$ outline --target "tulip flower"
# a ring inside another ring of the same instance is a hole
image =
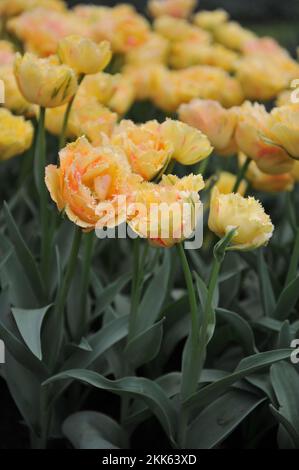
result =
[[[269,116],[263,105],[253,104],[246,102],[242,107],[238,108],[238,123],[235,135],[236,142],[240,151],[244,152],[248,156],[255,161],[260,170],[269,174],[279,174],[289,172],[292,168],[293,162],[287,153],[278,142],[273,141],[271,130],[269,126]]]
[[[24,12],[30,10],[34,9],[38,7],[42,7],[49,10],[64,11],[66,7],[64,1],[60,0],[1,0],[0,7],[0,16],[8,17],[13,16],[19,15]]]
[[[278,144],[282,146],[291,157],[295,159],[299,159],[299,104],[295,105],[288,105],[277,108],[274,108],[271,112],[269,120],[269,127],[273,138]]]
[[[82,36],[89,37],[90,33],[87,24],[72,13],[68,11],[56,11],[52,9],[44,8],[41,4],[41,7],[25,12],[19,16],[11,19],[7,22],[7,27],[8,31],[19,39],[24,45],[25,51],[33,53],[41,57],[47,57],[50,55],[56,54],[59,41],[65,37],[73,34],[77,34]]]
[[[118,205],[117,197],[132,194],[132,186],[135,181],[139,181],[137,176],[132,174],[125,155],[120,148],[109,145],[94,147],[83,137],[70,144],[60,151],[59,155],[60,161],[60,166],[52,165],[47,165],[45,180],[49,192],[59,211],[64,211],[70,220],[83,229],[92,230],[97,226],[100,216],[98,205],[107,202],[115,203],[114,225],[120,224],[124,220]]]
[[[252,160],[248,166],[245,175],[247,180],[249,181],[252,188],[258,191],[265,192],[275,192],[292,191],[294,187],[294,181],[293,170],[288,173],[277,174],[273,175],[265,173],[261,171],[253,160]],[[244,163],[246,159],[246,156],[240,152],[238,159],[241,168]]]
[[[206,135],[205,135],[200,131],[184,123],[175,120],[167,119],[161,126],[161,134],[173,144],[173,151],[172,158],[180,163],[184,165],[192,165],[208,157],[211,153],[213,149]]]
[[[125,57],[126,64],[137,66],[143,68],[145,64],[153,64],[157,63],[166,64],[168,56],[170,44],[168,40],[161,35],[153,32],[154,33],[150,33],[146,42],[139,46],[128,51]]]
[[[231,247],[236,250],[251,250],[266,245],[271,238],[274,228],[270,218],[265,212],[260,202],[252,197],[243,198],[239,193],[221,194],[215,186],[212,191],[209,220],[209,229],[213,232],[220,238],[224,236],[234,228],[236,229],[231,242]]]
[[[200,130],[206,135],[216,151],[222,155],[231,154],[235,153],[236,149],[236,145],[234,139],[234,135],[237,123],[237,116],[234,109],[225,110],[217,101],[209,100],[198,100],[192,100],[190,103],[181,105],[178,110],[179,118],[184,122]]]
[[[158,185],[153,183],[145,182],[140,183],[135,193],[134,202],[129,210],[128,217],[128,223],[133,231],[143,238],[147,238],[152,246],[169,248],[191,236],[195,229],[197,224],[201,204],[198,193],[204,186],[201,175],[190,175],[180,180],[180,179],[173,175],[164,175],[161,182]]]
[[[30,121],[26,121],[23,117],[14,116],[9,110],[0,107],[0,160],[6,160],[10,158],[23,153],[31,147],[33,139],[33,127]]]
[[[230,49],[238,50],[242,50],[245,44],[250,41],[255,39],[256,35],[251,31],[242,27],[241,25],[236,22],[230,21],[228,22],[222,22],[218,27],[213,30],[216,41],[222,44]]]
[[[111,59],[112,55],[109,41],[103,41],[99,44],[94,43],[91,39],[79,36],[80,35],[72,35],[64,38],[59,42],[57,54],[62,62],[72,68],[79,76],[84,75],[95,74],[103,70],[107,66]]]
[[[221,9],[217,9],[212,11],[207,11],[203,10],[198,13],[194,15],[194,23],[201,28],[212,31],[220,25],[227,22],[229,18],[228,14],[225,10]]]
[[[33,103],[45,108],[50,108],[60,106],[70,101],[76,93],[78,84],[75,73],[70,67],[60,64],[57,56],[52,56],[46,59],[41,59],[27,52],[23,57],[19,54],[16,55],[15,64],[15,74],[20,91],[28,102]]]
[[[162,169],[166,167],[170,160],[174,150],[173,145],[170,140],[165,137],[161,131],[161,125],[156,121],[149,121],[145,124],[137,125],[131,121],[123,120],[115,129],[112,136],[111,141],[114,145],[121,147],[124,151],[129,161],[133,171],[147,180],[152,180]]]
[[[125,4],[121,4],[113,8],[90,6],[79,6],[75,8],[74,13],[85,25],[87,22],[88,34],[96,43],[105,40],[110,41],[113,52],[120,53],[126,53],[145,43],[149,37],[150,31],[150,26],[147,20],[136,12],[133,6]]]

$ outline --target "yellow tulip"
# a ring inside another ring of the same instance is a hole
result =
[[[288,105],[273,109],[270,114],[269,123],[270,131],[274,140],[286,150],[291,157],[295,159],[299,159],[299,104],[295,105]]]
[[[127,113],[133,104],[136,96],[133,84],[129,78],[121,74],[114,75],[115,81],[115,85],[111,99],[107,102],[107,106],[121,116]]]
[[[293,171],[289,173],[278,174],[272,175],[267,174],[261,171],[256,164],[255,161],[251,161],[248,167],[246,174],[246,178],[250,183],[253,189],[263,192],[275,192],[292,191],[294,187],[294,177],[292,173]],[[244,164],[246,157],[244,154],[240,153],[239,156],[239,163],[241,167]]]
[[[199,45],[195,42],[191,40],[186,40],[173,43],[170,54],[169,62],[172,67],[179,69],[188,67],[199,64],[216,66],[228,71],[233,71],[237,60],[238,56],[235,52],[230,50],[219,44],[211,45]]]
[[[101,104],[106,106],[120,115],[127,113],[135,99],[135,94],[134,85],[130,77],[124,74],[109,74],[101,72],[96,74],[85,77],[78,91],[77,96],[88,99],[95,99]]]
[[[158,33],[163,36],[167,39],[172,42],[186,41],[187,40],[192,41],[197,44],[197,46],[210,44],[212,39],[210,33],[195,26],[191,24],[187,21],[183,19],[176,18],[169,16],[165,15],[158,18],[154,21],[154,30]]]
[[[119,205],[117,201],[118,196],[125,196],[132,193],[132,186],[136,180],[136,176],[132,175],[129,164],[121,149],[108,145],[101,147],[92,147],[86,139],[82,137],[62,150],[59,155],[60,161],[60,166],[50,165],[46,167],[45,181],[51,196],[60,211],[64,210],[69,219],[80,227],[89,230],[94,229],[100,221],[100,209],[102,203],[111,202],[115,210],[114,226],[120,223],[125,219],[125,211]]]
[[[287,50],[281,47],[277,41],[269,37],[262,37],[250,41],[245,44],[242,51],[245,55],[245,58],[251,57],[263,61],[266,69],[271,68],[271,65],[277,69],[277,74],[279,73],[284,80],[287,88],[291,80],[298,78],[299,72],[299,64],[292,58]],[[267,77],[269,72],[267,69]]]
[[[75,94],[77,90],[78,85],[76,76],[74,72],[70,67],[60,64],[57,56],[52,56],[46,59],[40,59],[32,54],[26,53],[23,57],[19,54],[16,55],[15,64],[15,74],[20,91],[28,102],[36,104],[45,107],[55,107],[60,106],[70,101]]]
[[[97,42],[107,40],[111,43],[112,51],[119,53],[126,53],[135,48],[138,47],[146,42],[150,33],[150,26],[146,19],[137,13],[135,9],[130,5],[121,4],[113,8],[90,6],[80,6],[75,9],[75,15],[88,25],[88,34]]]
[[[33,138],[33,127],[30,121],[25,121],[24,117],[15,117],[11,112],[4,108],[0,108],[0,160],[5,160],[23,153],[31,147]]]
[[[103,70],[111,60],[112,54],[109,41],[102,41],[101,43],[97,44],[90,39],[76,35],[72,35],[64,38],[59,42],[57,54],[62,62],[70,67],[79,75],[84,75],[95,74]]]
[[[167,119],[161,126],[161,132],[165,139],[172,143],[173,149],[172,158],[184,165],[192,165],[208,157],[211,153],[213,149],[206,135],[205,135],[200,131],[184,123],[171,119]]]
[[[153,95],[153,91],[158,77],[160,73],[164,73],[166,69],[162,64],[145,64],[141,67],[138,65],[127,65],[123,68],[122,72],[124,77],[128,79],[133,86],[135,98],[138,100],[142,100],[151,99]]]
[[[178,110],[178,113],[180,120],[202,131],[207,137],[217,152],[223,155],[230,154],[230,155],[236,152],[236,145],[234,139],[234,135],[237,123],[237,116],[234,109],[225,110],[217,101],[196,99],[190,102],[191,103],[181,105]]]
[[[180,179],[173,175],[164,175],[161,182],[158,185],[153,183],[145,182],[140,183],[135,192],[134,201],[128,212],[128,223],[132,230],[138,234],[141,238],[147,238],[153,246],[160,247],[169,248],[189,237],[195,229],[198,221],[201,205],[198,193],[204,186],[201,175],[193,175]]]
[[[229,22],[223,22],[216,27],[213,31],[216,41],[231,49],[238,50],[242,50],[245,44],[250,41],[256,38],[256,35],[251,31],[242,27],[241,25],[236,22],[231,21]]]
[[[218,177],[217,181],[215,185],[217,188],[220,194],[228,194],[232,193],[235,184],[237,179],[236,175],[233,174],[229,172],[223,171],[222,170],[218,176]],[[243,180],[240,184],[237,192],[241,195],[242,195],[243,197],[246,192],[247,188],[247,183]]]
[[[0,65],[0,78],[4,85],[5,95],[5,99],[4,106],[8,109],[17,114],[24,114],[28,117],[34,116],[36,112],[34,105],[30,104],[23,96],[20,91],[18,87],[14,73],[13,64],[9,65],[2,66]]]
[[[122,148],[127,156],[133,171],[141,176],[146,180],[152,180],[169,162],[174,150],[173,145],[170,140],[165,137],[161,131],[161,125],[156,121],[149,121],[145,124],[135,125],[132,121],[124,120],[114,130],[111,140],[112,143]]]
[[[4,86],[4,101],[3,105],[8,109],[18,114],[26,114],[26,116],[32,116],[34,113],[34,107],[26,101],[20,92],[18,88],[14,74],[14,68],[13,66],[15,58],[15,53],[13,45],[10,42],[2,40],[4,41],[0,41],[0,79]]]
[[[150,33],[146,42],[142,44],[138,47],[132,49],[125,55],[126,64],[137,66],[143,68],[146,63],[146,65],[151,64],[166,63],[169,51],[170,44],[168,40],[161,35],[154,33]]]
[[[157,17],[167,15],[178,18],[185,18],[189,17],[196,4],[196,0],[148,0],[148,9],[152,17]]]
[[[244,56],[236,65],[236,77],[240,83],[246,97],[253,100],[262,100],[264,101],[274,99],[278,93],[287,87],[290,81],[289,76],[284,73],[270,57],[262,57],[258,56]]]
[[[263,105],[246,102],[242,107],[238,108],[238,123],[235,135],[236,142],[240,151],[244,152],[248,156],[254,160],[261,171],[270,174],[280,174],[289,172],[292,168],[293,164],[293,160],[288,155],[286,151],[278,143],[273,141],[272,134],[269,128],[269,115]]]
[[[274,228],[270,218],[265,212],[261,204],[252,197],[244,198],[239,193],[225,194],[221,194],[215,186],[212,191],[209,221],[209,229],[213,232],[220,238],[224,236],[235,227],[236,231],[231,242],[232,248],[238,250],[251,250],[267,244],[271,237]]]
[[[152,78],[152,85],[151,98],[157,106],[168,112],[175,112],[181,103],[187,103],[196,98],[212,99],[220,102],[223,106],[228,107],[239,105],[244,101],[244,96],[240,85],[238,81],[223,70],[217,67],[199,65],[180,70],[169,70],[161,66],[155,69]]]
[[[203,10],[198,13],[194,15],[194,23],[198,26],[204,29],[210,30],[212,31],[220,25],[227,22],[229,18],[228,14],[225,10],[221,9],[217,9],[213,11],[207,11]]]

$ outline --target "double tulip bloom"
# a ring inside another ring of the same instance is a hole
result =
[[[191,175],[182,179],[169,175],[163,177],[159,185],[148,181],[165,169],[171,158],[185,164],[191,164],[208,156],[212,149],[206,136],[185,124],[177,121],[168,120],[161,124],[153,120],[142,125],[136,125],[130,121],[123,121],[115,129],[110,139],[106,135],[101,146],[94,147],[83,136],[60,152],[60,166],[50,165],[46,168],[46,185],[59,210],[65,212],[71,221],[86,230],[108,226],[114,226],[126,220],[133,230],[141,236],[147,238],[156,246],[170,247],[191,235],[195,228],[200,208],[198,192],[204,185],[201,175]],[[113,210],[107,220],[107,203]],[[152,205],[158,206],[158,212],[151,212]]]
[[[64,211],[70,220],[80,227],[87,230],[95,229],[100,222],[101,212],[101,205],[108,202],[115,205],[115,214],[114,225],[123,222],[123,209],[115,198],[120,195],[129,197],[133,190],[135,182],[139,181],[137,176],[133,175],[125,155],[121,149],[108,144],[101,147],[94,147],[83,137],[70,144],[59,153],[60,166],[50,165],[46,168],[46,174],[45,181],[52,198],[57,205],[58,211]]]
[[[195,230],[200,212],[201,204],[198,192],[203,189],[204,185],[201,175],[191,175],[184,178],[180,179],[173,175],[164,175],[161,182],[158,185],[150,182],[143,182],[140,184],[127,218],[128,223],[133,231],[143,238],[147,238],[152,245],[158,247],[169,248],[185,239],[190,237]]]
[[[167,167],[171,159],[173,159],[185,165],[191,165],[203,159],[208,157],[212,150],[212,148],[206,136],[200,132],[181,122],[169,119],[160,125],[157,121],[150,121],[144,124],[137,125],[130,121],[122,121],[113,134],[111,140],[114,144],[119,146],[124,149],[133,171],[141,176],[146,180],[152,180]]]
[[[84,5],[76,7],[74,11],[76,19],[81,21],[87,29],[87,35],[91,37],[96,43],[105,40],[110,41],[113,52],[124,54],[146,42],[150,33],[150,25],[142,16],[137,14],[136,10],[131,5],[121,4],[113,8]]]
[[[89,37],[89,30],[87,24],[79,18],[73,13],[67,10],[63,11],[59,11],[51,9],[42,2],[37,2],[42,4],[37,8],[25,12],[19,16],[11,19],[7,22],[7,29],[23,43],[25,51],[33,53],[41,57],[47,57],[51,55],[56,54],[59,41],[65,37],[74,34]]]
[[[180,70],[171,70],[162,67],[156,68],[152,81],[151,98],[157,106],[166,111],[171,112],[176,112],[179,106],[184,103],[188,103],[192,100],[196,98],[210,99],[219,101],[223,106],[227,108],[240,105],[244,100],[244,96],[240,84],[235,78],[230,76],[225,70],[216,67],[205,65],[199,65]]]

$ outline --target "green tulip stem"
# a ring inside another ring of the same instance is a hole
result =
[[[247,171],[251,160],[249,159],[251,158],[247,157],[244,163],[239,170],[236,181],[233,188],[232,192],[235,193],[237,193],[241,183],[245,177]]]
[[[34,159],[34,165],[35,181],[39,196],[40,208],[41,234],[41,262],[42,272],[44,273],[44,277],[47,278],[50,252],[49,245],[50,233],[48,221],[48,213],[47,204],[48,200],[47,191],[45,183],[46,152],[45,125],[45,108],[41,107],[40,112],[36,139]]]
[[[76,93],[71,99],[68,104],[64,115],[63,123],[59,141],[59,150],[60,150],[65,147],[66,143],[67,133],[67,129],[70,115],[73,105],[76,95]],[[78,79],[78,85],[79,87],[81,83],[84,78],[84,75],[80,75]]]
[[[299,261],[299,226],[296,230],[296,232],[293,249],[292,253],[289,267],[286,279],[285,286],[288,286],[295,278],[297,273]]]

